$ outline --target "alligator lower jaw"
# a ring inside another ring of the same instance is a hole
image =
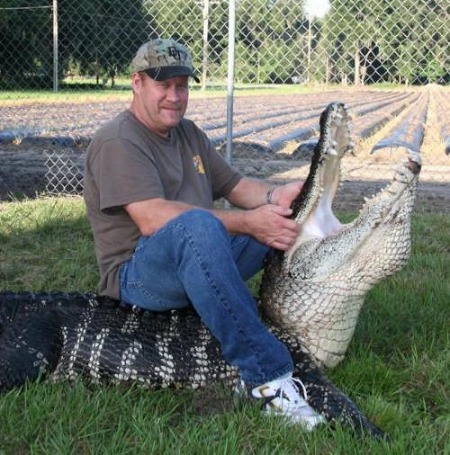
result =
[[[365,199],[365,203],[361,209],[357,219],[353,222],[364,219],[366,224],[370,220],[369,228],[374,229],[377,224],[392,222],[398,215],[401,212],[411,208],[415,199],[416,187],[421,167],[420,162],[407,157],[397,166],[391,182],[372,197]]]
[[[421,168],[420,155],[410,152],[409,156],[404,159],[397,167],[391,182],[372,197],[366,198],[357,218],[352,223],[343,224],[338,220],[331,209],[330,196],[328,192],[323,191],[315,205],[315,209],[301,222],[301,230],[294,245],[288,253],[288,258],[291,258],[297,249],[310,241],[315,241],[339,235],[343,231],[352,228],[354,224],[363,219],[367,222],[368,218],[373,221],[367,226],[372,229],[376,225],[392,219],[403,209],[408,202],[413,203],[416,189],[410,188],[417,183]]]

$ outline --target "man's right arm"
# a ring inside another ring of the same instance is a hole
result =
[[[250,210],[212,210],[213,214],[222,221],[231,234],[243,234],[252,236],[262,243],[280,250],[287,250],[294,242],[300,227],[292,220],[286,218],[292,210],[279,206],[267,204]],[[124,207],[130,217],[139,228],[141,235],[149,236],[173,219],[185,212],[197,207],[181,202],[171,201],[160,198],[154,198],[135,202],[128,204]]]
[[[180,215],[184,212],[195,207],[182,202],[174,201],[169,201],[162,198],[153,198],[130,203],[124,206],[124,208],[130,217],[137,226],[143,236],[149,236],[173,219]]]

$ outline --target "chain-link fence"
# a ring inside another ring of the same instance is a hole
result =
[[[449,0],[331,0],[331,5],[325,0],[304,2],[297,0],[237,0],[236,5],[236,49],[235,74],[237,82],[253,84],[318,83],[370,84],[383,82],[405,84],[450,83],[450,55],[448,51],[450,8]],[[159,36],[178,37],[191,48],[203,77],[202,83],[204,87],[221,85],[227,76],[227,50],[228,46],[229,2],[214,0],[1,0],[0,5],[0,80],[2,89],[53,88],[55,73],[60,89],[78,88],[115,87],[116,81],[129,75],[128,65],[137,47],[148,38]]]
[[[71,179],[66,176],[70,169],[61,154],[80,156],[98,126],[129,105],[131,97],[129,63],[136,50],[145,41],[156,36],[173,37],[185,43],[192,51],[200,82],[192,85],[190,106],[187,115],[203,127],[221,151],[227,138],[227,86],[230,67],[229,52],[233,50],[234,86],[233,157],[298,157],[303,149],[300,144],[316,137],[318,114],[329,101],[339,99],[349,103],[355,116],[355,133],[362,144],[375,150],[385,147],[426,148],[441,158],[450,152],[450,51],[450,1],[418,0],[239,0],[235,2],[211,0],[0,0],[0,161],[0,194],[21,190],[30,179],[25,173],[22,186],[11,188],[11,173],[20,172],[15,160],[20,152],[38,154],[30,162],[44,163],[47,191],[77,192],[81,187],[78,163]],[[236,20],[231,23],[234,36],[230,37],[230,17]],[[63,174],[64,178],[56,184],[54,178]]]

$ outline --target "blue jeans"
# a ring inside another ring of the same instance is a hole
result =
[[[141,237],[131,258],[121,266],[120,275],[121,299],[126,303],[155,311],[164,311],[192,305],[203,321],[220,343],[223,355],[227,362],[239,368],[242,379],[250,386],[260,385],[293,371],[293,364],[289,351],[267,328],[260,319],[255,301],[244,282],[262,268],[265,256],[270,249],[248,236],[231,236],[221,221],[206,210],[195,209],[184,213],[168,223],[150,237]]]

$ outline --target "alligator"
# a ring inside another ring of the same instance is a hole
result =
[[[238,380],[238,372],[224,361],[219,345],[192,308],[158,313],[135,308],[109,298],[88,293],[42,292],[5,292],[0,292],[0,391],[5,391],[29,382],[45,379],[49,381],[87,379],[95,383],[131,383],[150,388],[175,387],[204,387],[216,381],[231,389]],[[321,292],[320,287],[327,282],[326,274],[332,274],[337,267],[337,261],[333,252],[333,238],[340,256],[345,252],[345,242],[351,240],[351,251],[347,260],[351,265],[345,274],[363,276],[365,264],[355,271],[353,265],[358,259],[358,249],[366,249],[365,242],[358,246],[353,238],[362,226],[369,224],[364,242],[372,230],[380,243],[382,236],[396,237],[399,220],[402,227],[410,213],[410,206],[400,209],[407,193],[414,197],[416,179],[420,168],[416,159],[403,166],[403,186],[398,178],[379,198],[388,198],[390,208],[380,212],[378,223],[371,225],[370,201],[354,225],[342,227],[329,208],[339,180],[339,163],[344,154],[351,149],[350,119],[343,103],[331,103],[322,114],[320,121],[320,138],[315,150],[309,176],[300,195],[293,204],[295,218],[303,221],[301,238],[293,249],[286,253],[275,253],[268,263],[263,278],[261,297],[263,311],[269,328],[289,347],[295,364],[294,376],[301,380],[306,388],[308,403],[333,425],[337,423],[349,427],[359,434],[368,434],[375,438],[387,438],[386,434],[367,418],[352,400],[328,379],[313,344],[307,345],[301,335],[274,312],[273,320],[268,307],[272,302],[279,306],[279,299],[290,297],[273,275],[282,274],[283,279],[294,281],[293,295],[300,294],[297,276],[307,283],[307,273],[314,282],[317,275],[323,278],[319,287],[307,288],[310,296],[301,300],[301,307],[308,305],[322,317],[329,317],[322,308],[333,304],[332,283]],[[321,241],[317,242],[314,224],[323,224],[309,210],[324,212],[326,224],[330,223],[331,233],[325,226]],[[330,256],[323,254],[323,244],[329,237]],[[370,246],[370,253],[382,258],[386,249],[374,250]],[[335,284],[338,296],[346,282]],[[350,291],[345,294],[353,307],[354,299]],[[291,301],[292,312],[301,313],[295,307],[296,303]],[[350,314],[352,324],[356,323],[353,310]],[[311,194],[317,192],[324,195],[319,199]],[[390,263],[385,266],[386,276],[390,271]],[[406,234],[401,226],[400,239]],[[384,230],[378,231],[381,224],[387,225]],[[365,292],[356,289],[358,297]],[[303,254],[310,258],[302,261]],[[314,253],[317,244],[320,252]],[[311,317],[309,323],[317,323]]]
[[[343,358],[353,335],[365,295],[379,281],[401,269],[409,257],[411,248],[410,224],[421,165],[420,155],[412,150],[396,168],[391,184],[378,194],[367,200],[354,221],[343,225],[332,212],[332,203],[340,183],[340,163],[344,154],[352,150],[347,109],[343,105],[333,104],[328,109],[335,111],[335,115],[322,115],[320,128],[325,132],[321,136],[311,163],[311,170],[304,185],[304,189],[293,204],[294,218],[302,228],[293,247],[287,253],[273,254],[265,267],[260,294],[261,308],[266,318],[292,335],[306,348],[318,365],[330,368],[335,367]],[[325,147],[330,141],[327,133],[334,138],[332,147]]]

